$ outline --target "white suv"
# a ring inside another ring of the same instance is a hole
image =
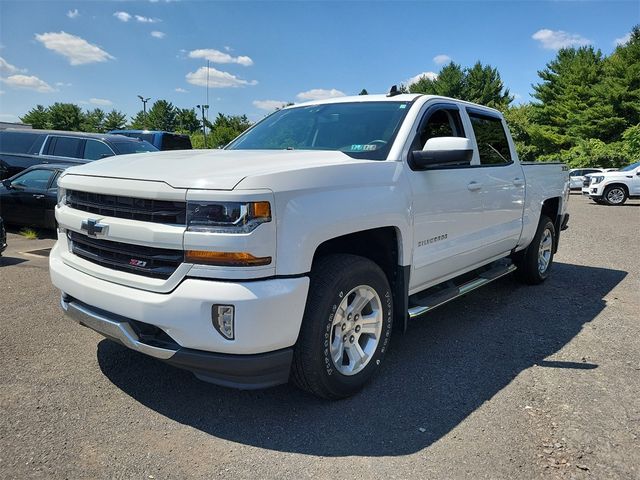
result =
[[[619,170],[588,175],[589,184],[584,186],[582,192],[587,195],[597,203],[604,203],[610,205],[621,205],[625,203],[628,198],[640,198],[640,162],[636,162]]]

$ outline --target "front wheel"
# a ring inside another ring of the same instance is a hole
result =
[[[625,203],[627,199],[627,194],[624,188],[618,185],[614,185],[606,188],[603,194],[603,198],[607,205],[621,205]]]
[[[359,391],[370,379],[379,367],[388,347],[393,321],[393,301],[389,284],[384,272],[372,261],[358,256],[341,254],[328,256],[318,260],[311,271],[309,293],[299,338],[295,348],[291,379],[301,388],[320,397],[334,399],[347,397]]]
[[[535,235],[529,246],[522,252],[514,258],[514,262],[517,266],[516,275],[522,282],[532,285],[542,283],[549,275],[553,260],[554,254],[554,247],[556,240],[556,234],[555,227],[550,218],[542,215]]]

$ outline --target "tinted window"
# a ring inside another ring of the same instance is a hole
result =
[[[259,149],[273,150],[286,149],[341,151],[354,158],[385,159],[391,147],[397,131],[409,108],[408,102],[385,101],[383,102],[360,102],[305,106],[281,110],[271,115],[233,141],[227,148],[232,150]]]
[[[105,144],[102,142],[95,140],[88,139],[86,142],[83,158],[91,160],[95,160],[103,158],[114,155],[113,151]]]
[[[52,170],[36,169],[27,172],[13,180],[10,184],[15,188],[46,190],[52,175],[54,173]]]
[[[29,154],[38,153],[46,135],[29,132],[11,132],[5,131],[0,133],[0,151],[6,153]]]
[[[55,137],[55,144],[51,155],[65,157],[77,158],[81,158],[80,151],[80,146],[82,139],[70,137]]]
[[[427,141],[431,138],[442,137],[464,137],[464,133],[461,122],[459,112],[453,109],[442,109],[428,113],[428,119],[420,126],[418,134],[412,146],[412,150],[422,150]]]
[[[511,156],[507,137],[501,121],[499,118],[478,115],[473,113],[469,113],[479,151],[480,159],[480,163],[485,165],[490,164],[503,164],[511,162]]]
[[[584,169],[581,174],[584,175],[594,173],[599,173],[600,171],[601,170],[591,169]]]
[[[110,143],[112,147],[116,150],[117,154],[126,154],[148,152],[155,151],[159,150],[149,143],[145,141],[131,141],[125,142],[111,141]]]
[[[162,134],[162,141],[161,150],[172,150],[191,149],[192,147],[190,139],[188,136],[171,134]]]
[[[569,174],[571,177],[576,176],[581,176],[583,175],[583,171],[581,170],[577,170],[570,172],[570,174]]]

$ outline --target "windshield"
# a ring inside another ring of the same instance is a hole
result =
[[[231,150],[261,149],[272,150],[287,149],[340,151],[352,157],[381,160],[387,157],[397,131],[409,108],[409,102],[357,102],[307,106],[281,110],[265,118],[226,147]]]
[[[126,142],[113,141],[111,143],[118,155],[127,154],[147,152],[157,151],[159,150],[149,143],[145,141],[141,140],[142,141],[124,141]]]
[[[633,170],[638,167],[640,167],[640,162],[636,162],[621,169],[618,171],[629,171]]]

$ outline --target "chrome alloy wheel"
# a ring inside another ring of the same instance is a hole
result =
[[[549,267],[551,259],[552,250],[553,244],[553,236],[551,230],[548,228],[546,228],[543,233],[541,239],[539,247],[538,260],[538,269],[541,274],[544,274]]]
[[[360,285],[351,290],[342,300],[336,311],[331,328],[331,336],[330,353],[335,368],[342,374],[348,376],[357,374],[365,368],[373,356],[380,340],[383,324],[383,312],[380,298],[374,289],[365,285]]]
[[[624,199],[625,193],[621,188],[611,188],[613,189],[609,190],[606,197],[608,201],[612,204],[617,204],[621,203]]]

